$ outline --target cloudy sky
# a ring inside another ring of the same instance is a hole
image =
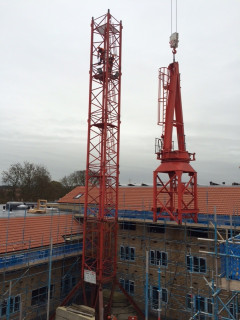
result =
[[[85,169],[86,155],[89,70],[90,24],[92,16],[96,18],[106,13],[108,9],[115,18],[123,21],[122,99],[121,130],[120,179],[121,183],[152,183],[152,171],[159,165],[154,153],[154,140],[161,135],[161,128],[157,126],[158,67],[166,66],[173,61],[168,42],[171,31],[171,0],[123,0],[119,1],[95,0],[88,1],[74,0],[0,0],[0,133],[0,170],[7,170],[12,163],[27,161],[45,165],[56,180],[76,170]],[[177,30],[180,38],[177,59],[180,65],[183,107],[187,148],[188,152],[196,152],[196,162],[191,164],[198,172],[199,183],[208,184],[211,180],[220,183],[224,181],[229,185],[234,181],[240,182],[240,84],[240,0],[180,0],[178,4]],[[175,31],[175,16],[172,30]]]

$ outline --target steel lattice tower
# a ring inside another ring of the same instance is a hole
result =
[[[91,304],[96,307],[99,300],[99,309],[101,314],[103,308],[102,303],[102,286],[114,282],[116,274],[117,253],[118,205],[119,165],[120,114],[121,80],[121,54],[122,32],[122,23],[116,20],[108,10],[108,13],[96,19],[92,18],[91,29],[90,77],[88,127],[87,156],[86,172],[85,193],[84,223],[82,267],[82,275],[87,287],[90,282],[92,297]]]

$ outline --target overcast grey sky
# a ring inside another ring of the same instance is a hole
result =
[[[157,124],[158,67],[167,66],[172,62],[172,54],[168,44],[171,31],[170,0],[123,0],[119,1],[95,0],[88,1],[74,0],[0,0],[0,106],[1,110],[0,125],[0,170],[7,170],[12,163],[27,161],[45,165],[51,173],[53,179],[58,179],[76,170],[85,169],[86,157],[89,70],[90,24],[92,16],[96,18],[106,13],[108,8],[115,18],[123,21],[122,94],[120,176],[121,183],[152,183],[152,173],[158,165],[154,152],[154,139],[161,136],[161,129]],[[187,148],[188,152],[196,152],[196,162],[191,164],[198,172],[198,181],[202,184],[208,184],[210,180],[220,183],[224,181],[229,184],[235,181],[240,182],[240,67],[240,0],[178,0],[178,30],[180,39],[177,59],[180,65],[183,108]]]

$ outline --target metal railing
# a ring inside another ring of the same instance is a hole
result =
[[[9,255],[0,256],[0,269],[7,268],[8,268],[19,265],[26,264],[43,261],[48,259],[50,255],[50,248],[46,249],[46,248],[35,251],[30,251],[12,254],[12,255],[7,254]],[[82,243],[76,243],[72,244],[65,244],[61,246],[54,247],[52,251],[52,258],[56,258],[60,256],[65,255],[65,256],[74,253],[80,253],[82,250]]]

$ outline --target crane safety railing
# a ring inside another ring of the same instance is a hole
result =
[[[168,101],[168,97],[169,93],[168,89],[170,80],[170,74],[168,68],[164,67],[163,67],[159,69],[159,78],[158,97],[158,125],[163,126],[163,132],[162,132],[164,135],[164,128],[166,120],[166,109]]]
[[[48,259],[50,255],[50,248],[46,249],[46,248],[40,250],[23,252],[9,255],[0,256],[0,270],[4,268],[8,268],[24,264],[30,264],[37,263],[42,261],[42,262]],[[64,256],[69,255],[74,253],[79,254],[82,252],[82,243],[76,243],[72,244],[65,244],[61,246],[53,247],[52,254],[52,258],[57,258],[64,255]]]

